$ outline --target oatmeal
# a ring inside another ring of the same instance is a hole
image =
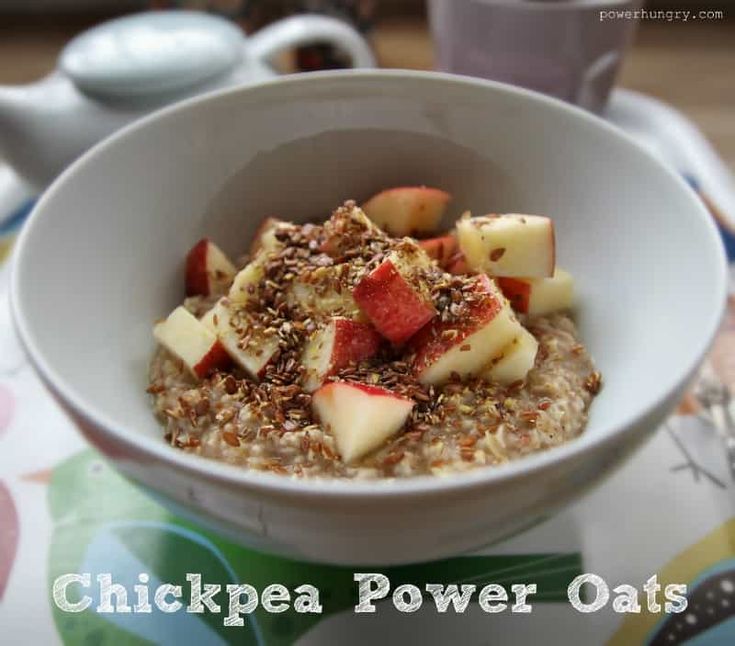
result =
[[[449,197],[440,190],[419,187],[386,190],[359,208],[352,202],[344,203],[325,223],[297,225],[269,218],[258,231],[248,256],[238,270],[210,241],[199,241],[187,258],[187,299],[154,330],[160,345],[151,362],[149,391],[168,443],[178,449],[247,468],[298,477],[379,478],[451,473],[500,464],[568,441],[583,432],[590,403],[602,382],[570,319],[571,276],[555,267],[552,222],[539,216],[463,216],[454,232],[421,241],[408,236],[436,227]]]

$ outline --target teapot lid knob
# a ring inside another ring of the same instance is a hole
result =
[[[123,17],[100,24],[81,34],[67,44],[61,54],[59,67],[81,90],[93,95],[111,98],[144,97],[167,92],[176,92],[207,81],[230,70],[242,60],[244,37],[238,27],[226,20],[206,13],[191,11],[152,11]]]

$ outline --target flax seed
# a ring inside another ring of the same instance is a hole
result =
[[[235,447],[239,447],[240,443],[239,439],[235,433],[229,432],[223,432],[222,435],[223,440],[229,445]]]
[[[599,394],[602,385],[602,381],[601,374],[596,371],[589,374],[587,378],[585,379],[584,386],[587,391],[593,395]]]
[[[535,424],[539,417],[539,413],[535,411],[522,411],[519,415],[520,419],[529,423],[530,424]]]

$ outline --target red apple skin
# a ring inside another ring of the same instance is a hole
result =
[[[528,313],[531,291],[531,284],[525,280],[508,277],[499,277],[495,280],[503,293],[510,302],[514,310],[520,313]]]
[[[447,272],[455,275],[463,275],[471,273],[471,272],[464,256],[461,251],[457,251],[452,257],[447,264],[446,269]]]
[[[347,319],[338,319],[334,322],[335,328],[335,335],[331,361],[332,373],[350,364],[368,359],[378,353],[382,338],[371,325]]]
[[[390,188],[374,195],[362,205],[363,210],[377,225],[389,233],[396,236],[413,235],[417,233],[429,234],[435,231],[451,197],[449,193],[440,189],[426,186],[399,186],[394,188]]]
[[[381,335],[396,345],[408,339],[431,320],[437,313],[432,303],[426,300],[404,279],[391,260],[386,260],[361,280],[353,289],[353,296],[358,305]]]
[[[374,195],[362,205],[363,210],[370,216],[374,209],[384,209],[385,200],[393,200],[409,194],[415,201],[410,212],[410,219],[418,221],[422,224],[412,230],[392,231],[396,235],[409,235],[418,231],[429,232],[434,229],[435,222],[426,222],[427,217],[434,221],[437,214],[435,209],[439,209],[438,215],[440,219],[452,195],[440,189],[423,186],[402,186],[386,189]],[[387,223],[381,223],[382,227],[391,232]]]
[[[193,368],[194,371],[198,378],[203,378],[217,370],[223,370],[230,366],[231,362],[229,355],[221,343],[217,341],[208,352]]]
[[[377,396],[388,397],[392,399],[396,399],[410,402],[411,400],[401,396],[386,388],[378,386],[349,381],[334,381],[323,386],[314,394],[327,392],[330,389],[334,389],[347,386],[363,392],[372,396]]]
[[[200,295],[205,296],[209,295],[210,291],[209,279],[207,271],[207,252],[209,243],[209,239],[203,238],[193,246],[186,256],[185,281],[186,297]]]
[[[448,203],[451,199],[451,194],[446,191],[433,187],[404,185],[385,189],[375,194],[363,204],[367,204],[379,197],[399,193],[412,192],[420,195],[424,197],[424,201],[434,201],[438,203]]]
[[[466,338],[475,332],[485,323],[493,319],[500,311],[504,304],[502,298],[493,297],[474,303],[469,315],[459,324],[447,322],[443,322],[439,319],[422,329],[411,341],[411,347],[415,352],[413,363],[414,369],[417,374],[432,363],[449,349],[460,344]],[[476,291],[494,293],[491,279],[483,274],[476,276]],[[443,338],[442,332],[449,329],[456,330],[456,334],[450,339]]]
[[[440,267],[446,268],[452,260],[457,250],[457,239],[452,235],[446,235],[444,236],[436,237],[419,241],[419,246],[422,247],[429,257],[437,261]]]

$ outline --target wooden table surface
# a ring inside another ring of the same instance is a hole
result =
[[[620,85],[646,93],[669,103],[687,115],[700,127],[735,172],[735,21],[690,23],[646,22],[640,25],[620,77]],[[91,19],[57,19],[37,17],[9,20],[0,17],[0,84],[24,83],[37,79],[52,68],[59,50],[70,37],[90,24]],[[430,70],[432,66],[432,47],[426,24],[422,19],[403,19],[384,20],[375,30],[374,41],[380,62],[383,66]]]

